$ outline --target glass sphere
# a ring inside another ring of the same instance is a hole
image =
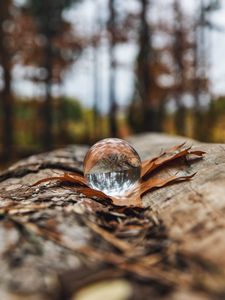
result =
[[[138,154],[132,146],[127,142],[123,140],[115,138],[108,138],[100,141],[95,144],[90,148],[85,157],[84,162],[84,175],[86,179],[89,186],[94,189],[99,190],[103,192],[108,195],[119,196],[124,194],[136,184],[140,178],[141,170],[141,162],[140,158]]]

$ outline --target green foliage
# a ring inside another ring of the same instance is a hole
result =
[[[32,148],[34,152],[41,147],[39,137],[43,129],[42,121],[40,117],[42,112],[42,108],[43,102],[39,101],[35,99],[20,99],[16,98],[14,107],[15,117],[15,125],[16,129],[15,134],[15,141],[17,145],[18,149],[24,148],[25,149],[30,149]],[[77,99],[69,98],[53,98],[53,111],[54,123],[55,131],[54,132],[56,141],[59,145],[61,140],[58,141],[58,137],[62,126],[64,128],[63,135],[65,142],[74,142],[74,137],[77,141],[76,130],[78,130],[78,138],[83,136],[85,128],[83,128],[84,120],[86,118],[84,109],[81,104]],[[2,119],[1,108],[0,111],[0,123]],[[59,139],[62,139],[61,135]]]
[[[15,117],[19,119],[28,120],[32,118],[34,113],[34,111],[32,107],[32,102],[30,101],[24,100],[20,100],[22,101],[17,101],[15,104]]]
[[[81,121],[83,118],[83,109],[79,101],[75,99],[71,98],[61,98],[63,99],[59,99],[58,104],[56,108],[56,114],[58,115],[58,119],[61,119],[61,121],[72,121],[70,122],[77,121]]]
[[[217,116],[221,116],[221,115],[225,114],[225,96],[222,96],[214,100],[213,105],[214,112]]]

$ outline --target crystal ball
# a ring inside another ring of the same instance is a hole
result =
[[[84,162],[84,175],[86,179],[89,186],[94,189],[99,190],[103,192],[108,195],[116,196],[120,196],[124,194],[135,185],[139,181],[141,172],[141,162],[140,158],[138,154],[132,146],[127,142],[123,140],[115,138],[108,138],[100,141],[95,144],[90,148],[85,157]]]

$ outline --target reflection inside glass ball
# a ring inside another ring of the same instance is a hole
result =
[[[84,162],[84,174],[89,186],[94,189],[100,190],[106,194],[116,196],[120,196],[124,194],[136,184],[140,178],[141,168],[141,161],[139,156],[132,146],[130,146],[129,143],[123,140],[115,138],[108,138],[98,142],[91,147],[87,153]]]

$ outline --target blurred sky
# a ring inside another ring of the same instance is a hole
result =
[[[80,99],[84,105],[91,106],[93,102],[93,86],[95,71],[93,68],[94,53],[91,48],[85,50],[80,60],[70,68],[66,74],[62,90],[55,89],[56,94],[61,92],[66,95]],[[210,45],[211,49],[209,58],[211,67],[210,77],[212,82],[212,90],[215,95],[225,94],[225,64],[224,60],[225,48],[225,0],[221,0],[222,8],[218,11],[214,12],[211,19],[219,28],[221,27],[224,31],[217,30],[211,32],[211,41]],[[122,106],[127,104],[131,98],[134,78],[133,73],[134,63],[137,52],[137,47],[131,43],[118,46],[116,54],[118,63],[119,63],[117,77],[117,100]],[[107,19],[107,2],[104,0],[87,0],[83,3],[79,4],[65,13],[65,18],[69,19],[78,29],[86,35],[90,35],[95,31],[100,30],[94,26],[97,16],[101,20]],[[107,43],[103,44],[98,51],[98,74],[100,85],[100,94],[101,109],[104,113],[108,108],[108,80],[109,60],[107,52]],[[24,71],[19,65],[14,71],[15,83],[14,88],[17,93],[24,96],[38,96],[42,94],[42,88],[35,86],[31,83],[22,79]],[[168,8],[172,0],[157,0],[157,5],[151,13],[160,18],[170,18]],[[119,1],[121,6],[130,11],[136,11],[140,8],[136,0],[128,0],[126,1]],[[187,12],[191,14],[199,1],[191,0],[181,1]],[[96,1],[98,4],[96,7]]]

